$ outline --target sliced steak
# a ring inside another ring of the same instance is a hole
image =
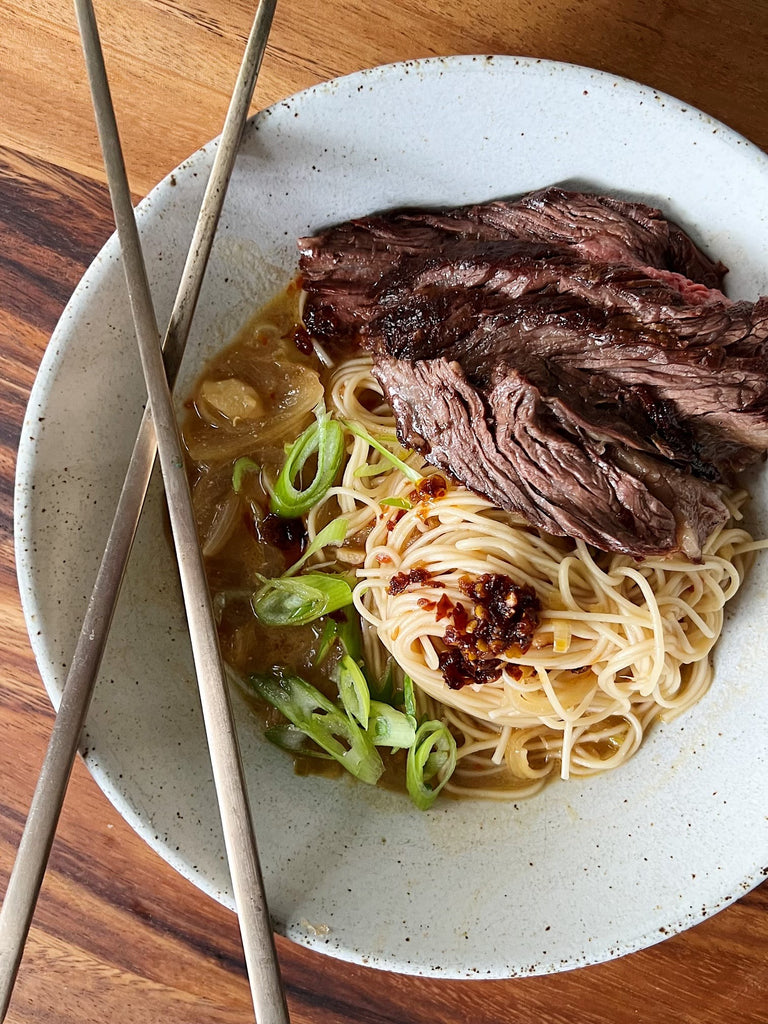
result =
[[[468,381],[460,365],[441,358],[413,363],[384,356],[376,360],[375,373],[388,395],[399,424],[402,442],[425,451],[425,458],[501,508],[520,514],[531,524],[551,534],[580,538],[598,547],[643,557],[680,550],[693,559],[700,555],[703,542],[728,514],[716,492],[703,482],[647,455],[618,459],[616,448],[590,436],[560,400],[547,397],[517,370],[504,371],[488,393],[486,405],[479,391]]]
[[[502,200],[449,210],[405,210],[353,220],[299,241],[301,275],[309,296],[304,319],[309,330],[323,339],[353,334],[375,307],[377,290],[384,276],[409,255],[435,255],[459,241],[474,243],[510,239],[566,248],[588,260],[651,268],[663,274],[671,273],[679,288],[694,283],[701,289],[719,289],[726,269],[708,259],[677,226],[666,220],[658,209],[607,197],[548,188],[512,201]]]
[[[460,362],[472,384],[484,388],[499,360],[524,369],[537,383],[548,386],[549,379],[581,371],[586,400],[594,384],[604,403],[612,388],[618,401],[628,390],[640,388],[638,395],[654,428],[652,441],[667,457],[687,464],[706,477],[730,479],[733,472],[759,459],[768,445],[768,298],[755,303],[713,303],[694,307],[648,301],[632,311],[608,304],[606,293],[612,291],[610,283],[596,284],[593,295],[606,305],[592,305],[581,285],[564,294],[552,290],[525,294],[510,302],[466,288],[419,291],[395,304],[383,297],[383,312],[369,323],[361,337],[374,354],[380,351],[400,359],[417,360],[439,356]],[[680,446],[682,424],[690,443]]]
[[[712,262],[676,224],[667,220],[659,209],[636,202],[629,202],[598,194],[568,192],[556,187],[530,193],[513,202],[498,201],[467,208],[467,219],[498,230],[501,237],[516,237],[539,241],[558,242],[573,248],[585,257],[598,262],[650,267],[678,273],[709,288],[720,288],[726,269],[722,264]]]
[[[305,322],[312,333],[332,340],[355,338],[373,353],[375,371],[393,408],[402,440],[473,490],[550,533],[581,538],[601,548],[643,556],[678,551],[697,558],[707,536],[728,517],[717,482],[733,483],[736,471],[764,456],[768,445],[768,300],[732,303],[719,291],[726,268],[705,256],[679,227],[649,205],[551,188],[522,197],[448,210],[408,210],[352,221],[301,242],[301,274],[307,294]]]

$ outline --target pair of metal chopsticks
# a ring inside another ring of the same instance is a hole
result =
[[[174,538],[214,778],[256,1018],[259,1024],[287,1024],[288,1017],[264,891],[237,739],[183,461],[183,453],[170,390],[178,370],[276,6],[276,0],[260,0],[199,215],[165,340],[165,361],[146,274],[93,7],[91,0],[75,0],[76,10],[149,401],[137,439],[67,679],[55,723],[0,914],[0,1021],[5,1018],[68,782],[157,451],[159,455]]]

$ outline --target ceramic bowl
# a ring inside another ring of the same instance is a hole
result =
[[[234,696],[268,897],[276,928],[291,939],[337,957],[403,972],[446,977],[501,977],[558,971],[628,953],[695,923],[738,897],[760,880],[768,863],[768,817],[766,642],[768,559],[761,558],[731,610],[715,656],[716,679],[702,702],[674,723],[654,729],[632,762],[610,776],[553,784],[532,801],[504,805],[446,800],[422,814],[403,796],[346,781],[296,777],[285,755],[265,742],[247,708]],[[248,124],[231,184],[177,391],[183,396],[203,364],[296,270],[295,238],[341,219],[403,204],[462,204],[565,182],[650,201],[687,228],[699,243],[730,266],[729,294],[752,298],[768,290],[768,158],[748,142],[688,105],[634,83],[578,67],[527,59],[469,56],[386,66],[320,85],[263,111]],[[140,418],[144,390],[131,326],[118,246],[111,238],[78,286],[51,340],[33,391],[20,446],[16,502],[18,568],[24,609],[44,684],[56,705]],[[161,489],[154,480],[82,741],[87,765],[118,811],[169,863],[205,892],[231,906],[230,886],[175,568],[162,518]],[[139,219],[159,321],[167,319],[216,143],[212,142],[175,169],[140,205]],[[768,530],[766,480],[757,474],[750,516],[756,531]]]

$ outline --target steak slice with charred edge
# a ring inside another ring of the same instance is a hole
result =
[[[396,303],[382,297],[383,312],[369,323],[360,337],[370,350],[413,361],[439,356],[459,362],[474,385],[484,388],[494,367],[501,361],[525,369],[539,385],[553,378],[568,376],[575,382],[581,379],[581,397],[588,402],[594,385],[605,407],[613,387],[617,400],[633,390],[654,426],[649,439],[666,456],[709,478],[731,480],[734,472],[761,458],[768,444],[768,298],[754,304],[713,302],[700,306],[669,306],[637,311],[591,305],[581,292],[559,293],[547,290],[522,295],[510,302],[502,294],[485,295],[478,289],[445,288],[404,296]]]
[[[424,452],[425,458],[501,508],[514,512],[550,534],[580,538],[598,547],[644,557],[679,550],[693,559],[700,556],[702,543],[727,517],[727,511],[716,491],[704,482],[648,455],[622,456],[615,447],[589,436],[558,399],[551,399],[516,370],[505,370],[489,391],[486,401],[467,379],[458,363],[442,359],[414,362],[380,356],[374,370],[396,414],[401,442]]]
[[[497,201],[449,210],[405,210],[351,221],[300,242],[300,269],[306,293],[305,325],[320,340],[362,343],[374,356],[374,370],[395,413],[401,439],[471,489],[550,533],[580,538],[598,547],[643,557],[679,551],[696,559],[707,536],[728,517],[716,482],[733,483],[737,471],[764,456],[768,443],[768,299],[731,303],[719,289],[726,269],[705,256],[678,226],[650,206],[551,187],[513,201]]]
[[[676,225],[664,219],[659,209],[586,193],[567,192],[554,186],[512,201],[497,201],[449,210],[405,210],[348,221],[319,234],[299,240],[301,274],[309,296],[305,316],[306,327],[318,337],[334,338],[354,332],[366,319],[366,312],[375,306],[377,285],[406,256],[436,254],[457,241],[475,243],[509,239],[571,249],[585,260],[618,263],[634,267],[648,267],[663,274],[670,273],[712,290],[720,287],[726,268],[709,260]]]

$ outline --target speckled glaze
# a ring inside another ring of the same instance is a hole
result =
[[[235,701],[268,894],[276,928],[296,941],[338,957],[403,972],[449,977],[501,977],[552,972],[600,961],[652,944],[716,911],[761,880],[768,864],[767,690],[765,676],[768,559],[761,559],[731,609],[716,657],[716,681],[707,697],[683,718],[655,730],[631,764],[607,778],[553,784],[534,801],[507,805],[446,801],[422,815],[404,797],[346,781],[294,777],[285,756],[265,743],[247,709]],[[730,295],[751,298],[768,291],[768,158],[733,132],[680,102],[633,83],[573,66],[507,57],[456,57],[379,68],[312,88],[256,116],[245,133],[178,389],[182,395],[202,364],[295,269],[295,237],[340,219],[400,204],[455,204],[513,194],[559,181],[655,201],[730,267]],[[16,500],[18,570],[28,627],[45,686],[56,705],[139,421],[143,391],[116,241],[110,240],[84,277],[53,335],[32,395],[20,448]],[[164,858],[203,890],[231,905],[229,882],[175,569],[162,519],[160,487],[154,480],[82,743],[88,766],[118,810]],[[176,169],[141,203],[139,218],[159,320],[166,322],[214,149],[213,142]],[[758,531],[768,528],[766,482],[756,477],[751,518]]]

